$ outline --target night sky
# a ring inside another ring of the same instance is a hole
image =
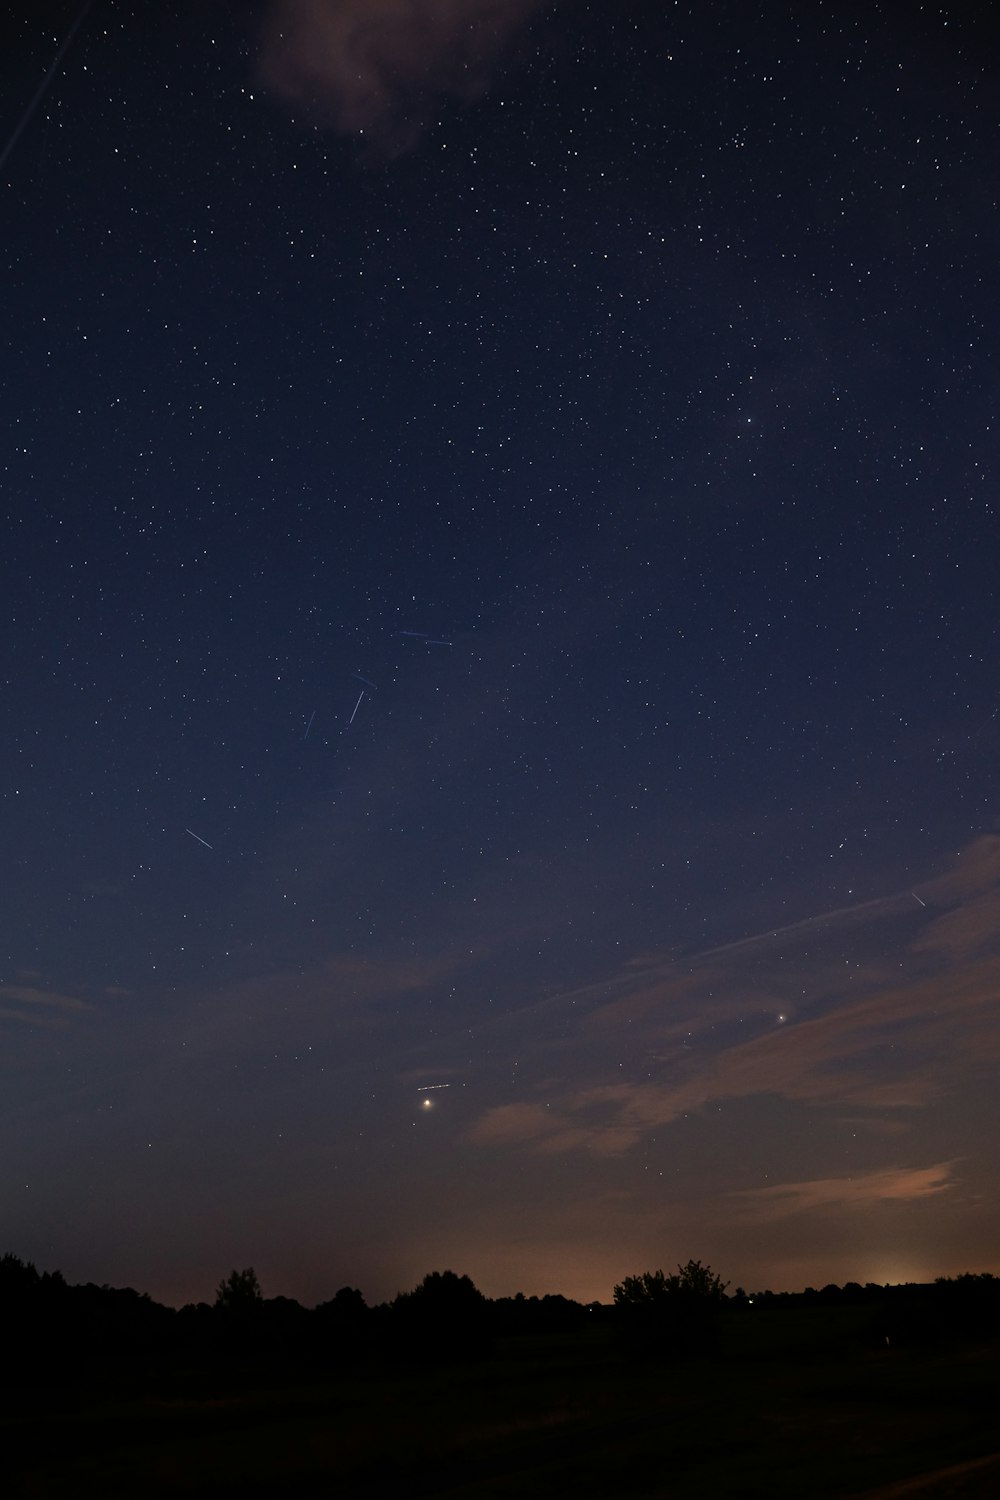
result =
[[[0,65],[3,499],[0,781],[0,1246],[74,1280],[128,1284],[170,1303],[207,1299],[232,1266],[254,1265],[265,1292],[315,1303],[349,1283],[377,1302],[440,1268],[470,1275],[482,1291],[608,1299],[623,1276],[697,1257],[749,1290],[1000,1271],[1000,819],[998,412],[1000,74],[990,5],[496,0],[38,1],[18,5]]]

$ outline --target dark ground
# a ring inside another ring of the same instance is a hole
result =
[[[445,1361],[435,1347],[358,1358],[353,1369],[304,1369],[286,1361],[236,1361],[204,1367],[144,1365],[92,1369],[72,1384],[46,1383],[7,1397],[0,1429],[10,1497],[236,1496],[367,1497],[382,1495],[471,1497],[727,1497],[963,1497],[1000,1495],[1000,1343],[995,1339],[942,1340],[931,1333],[886,1338],[870,1308],[747,1309],[724,1317],[716,1350],[708,1357],[671,1358],[629,1347],[606,1319],[564,1334],[500,1339],[481,1358]]]

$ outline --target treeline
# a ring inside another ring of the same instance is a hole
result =
[[[344,1369],[375,1356],[417,1358],[431,1362],[487,1354],[497,1338],[565,1330],[586,1321],[593,1310],[559,1295],[487,1299],[468,1277],[448,1271],[428,1274],[416,1288],[371,1307],[359,1289],[347,1286],[311,1309],[286,1296],[264,1297],[254,1269],[234,1270],[218,1286],[214,1300],[171,1309],[132,1289],[92,1284],[70,1285],[59,1271],[39,1273],[36,1267],[12,1254],[0,1255],[0,1325],[3,1329],[6,1359],[0,1363],[0,1384],[69,1383],[114,1375],[121,1368],[203,1367],[266,1362],[270,1374],[307,1366],[322,1370]]]
[[[939,1277],[932,1283],[910,1283],[888,1284],[847,1282],[841,1286],[830,1284],[820,1289],[809,1287],[798,1293],[764,1291],[748,1294],[740,1287],[727,1299],[736,1306],[782,1307],[883,1305],[888,1301],[903,1302],[929,1298],[943,1306],[975,1305],[984,1308],[1000,1305],[1000,1278],[990,1273],[965,1273],[953,1278]]]
[[[934,1284],[885,1286],[852,1282],[794,1293],[733,1291],[697,1260],[669,1275],[660,1270],[626,1278],[614,1291],[614,1305],[582,1304],[561,1296],[487,1298],[468,1277],[450,1271],[429,1273],[414,1289],[371,1307],[357,1288],[345,1287],[311,1309],[287,1297],[265,1298],[254,1269],[233,1270],[217,1287],[214,1301],[169,1308],[129,1288],[68,1283],[58,1271],[41,1273],[30,1263],[8,1253],[0,1258],[0,1324],[4,1331],[3,1384],[74,1383],[127,1374],[131,1380],[166,1369],[246,1368],[266,1362],[270,1378],[307,1367],[320,1371],[342,1370],[379,1358],[435,1362],[487,1356],[503,1340],[603,1329],[621,1336],[621,1347],[634,1353],[717,1355],[726,1329],[756,1327],[791,1309],[869,1309],[871,1342],[893,1346],[913,1342],[1000,1335],[1000,1279],[988,1273],[938,1279]]]
[[[848,1282],[841,1286],[831,1284],[819,1289],[808,1287],[799,1294],[765,1292],[733,1296],[732,1305],[746,1307],[748,1312],[781,1317],[783,1310],[815,1310],[817,1316],[823,1312],[864,1315],[863,1326],[868,1331],[870,1344],[898,1349],[909,1347],[932,1349],[960,1342],[1000,1338],[1000,1279],[990,1273],[966,1273],[951,1278],[939,1277],[932,1283],[885,1284]]]

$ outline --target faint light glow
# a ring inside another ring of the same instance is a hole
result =
[[[422,1102],[422,1106],[425,1111],[429,1110],[433,1108],[433,1102],[429,1097],[425,1097]]]
[[[891,1285],[920,1284],[931,1282],[938,1273],[935,1268],[900,1256],[889,1258],[868,1268],[865,1279],[879,1286]]]

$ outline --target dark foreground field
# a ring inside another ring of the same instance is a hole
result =
[[[606,1321],[555,1336],[500,1340],[479,1359],[441,1363],[434,1349],[360,1360],[352,1370],[304,1372],[284,1363],[98,1370],[91,1379],[8,1398],[2,1417],[3,1494],[21,1497],[309,1496],[341,1500],[361,1496],[538,1497],[764,1497],[919,1496],[1000,1496],[1000,1346],[994,1341],[885,1346],[862,1310],[797,1309],[793,1312],[747,1311],[725,1320],[714,1355],[676,1360],[627,1347]]]

